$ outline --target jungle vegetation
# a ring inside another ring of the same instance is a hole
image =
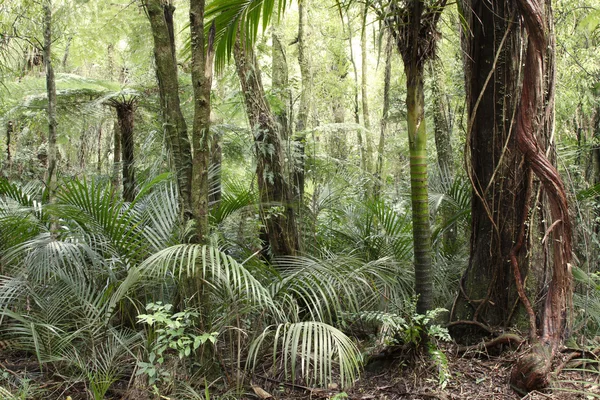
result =
[[[451,342],[471,349],[518,344],[525,350],[512,367],[510,382],[520,394],[549,387],[555,360],[566,345],[594,355],[600,330],[600,205],[600,4],[595,0],[390,0],[331,0],[134,0],[125,3],[102,0],[0,0],[0,353],[34,359],[41,374],[59,382],[50,387],[32,385],[0,368],[0,398],[60,398],[77,386],[87,399],[116,398],[126,392],[132,398],[242,398],[249,390],[264,399],[252,381],[256,372],[293,386],[350,388],[374,356],[409,350],[436,365],[441,389],[452,379],[441,344]]]

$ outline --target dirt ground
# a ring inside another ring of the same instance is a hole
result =
[[[591,364],[582,364],[578,358],[569,361],[572,352],[566,351],[555,362],[554,369],[562,372],[552,380],[551,387],[542,392],[534,392],[524,395],[518,393],[508,384],[512,366],[521,354],[519,349],[507,350],[497,355],[474,352],[459,354],[455,345],[448,345],[444,350],[448,360],[449,378],[444,388],[439,385],[437,368],[424,359],[416,357],[409,361],[397,359],[378,366],[369,365],[352,388],[343,390],[335,387],[325,390],[286,383],[282,380],[257,374],[252,377],[252,387],[244,394],[233,397],[230,393],[222,398],[291,400],[310,399],[395,400],[399,399],[414,400],[530,400],[555,399],[559,400],[600,398],[600,372]],[[0,372],[6,378],[27,376],[39,385],[48,389],[44,398],[50,400],[65,400],[68,392],[73,400],[90,398],[82,384],[73,384],[67,392],[57,388],[61,385],[59,376],[50,377],[40,373],[35,359],[18,357],[13,354],[0,354]],[[107,399],[142,400],[158,398],[144,392],[131,390],[126,382],[119,382]],[[218,399],[218,392],[211,389],[211,399]],[[171,395],[160,398],[170,400],[179,400]],[[579,364],[579,370],[572,370],[573,363]]]
[[[340,395],[340,390],[306,390],[300,387],[288,387],[284,389],[273,382],[254,378],[256,384],[273,396],[274,399],[337,399],[364,400],[488,400],[539,400],[553,399],[560,400],[600,398],[600,372],[589,365],[580,365],[578,369],[586,369],[587,372],[573,371],[570,365],[581,362],[576,359],[566,363],[570,353],[566,351],[555,363],[555,370],[561,368],[559,376],[554,378],[550,387],[543,392],[532,392],[528,394],[519,394],[510,386],[509,379],[512,367],[521,354],[518,350],[504,351],[500,356],[473,352],[460,355],[456,353],[456,346],[450,345],[445,350],[448,360],[448,367],[451,377],[444,388],[440,387],[435,368],[427,362],[414,362],[412,366],[406,366],[401,362],[386,366],[381,371],[365,371],[352,389],[346,390],[347,398]],[[248,396],[247,399],[262,398],[259,396]]]

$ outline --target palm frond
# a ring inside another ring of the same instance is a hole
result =
[[[299,305],[313,320],[325,322],[333,322],[339,313],[350,311],[355,312],[377,306],[386,299],[399,299],[399,302],[409,301],[412,295],[412,273],[402,268],[392,258],[385,258],[364,263],[360,258],[348,256],[332,256],[326,260],[304,257],[289,257],[277,260],[281,276],[280,280],[272,284],[270,288],[274,299],[288,303],[295,299]]]
[[[215,67],[217,71],[222,71],[231,56],[237,35],[242,34],[244,39],[244,43],[249,49],[256,42],[262,19],[262,29],[265,30],[268,26],[274,13],[276,2],[277,4],[277,14],[279,19],[286,8],[287,0],[224,0],[212,2],[206,7],[205,17],[210,21],[206,24],[207,30],[214,23],[216,31],[215,38]]]
[[[160,277],[171,276],[180,279],[188,277],[198,277],[214,290],[224,290],[229,296],[229,301],[248,301],[275,310],[274,304],[268,291],[246,268],[231,257],[211,246],[190,244],[181,244],[164,249],[152,255],[141,264],[139,269],[142,274],[148,276]]]
[[[337,329],[324,323],[312,321],[305,322],[282,324],[274,327],[268,327],[252,344],[249,351],[249,358],[252,366],[256,366],[260,351],[267,338],[272,341],[273,364],[275,369],[278,360],[282,359],[286,374],[293,382],[299,374],[310,384],[316,383],[325,387],[335,381],[334,370],[337,369],[342,387],[347,387],[351,385],[359,374],[362,361],[361,355],[355,344],[343,333]]]

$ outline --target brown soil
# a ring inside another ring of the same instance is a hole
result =
[[[508,350],[496,355],[479,352],[470,352],[458,355],[456,345],[448,345],[445,351],[451,376],[444,389],[439,385],[437,370],[425,356],[413,357],[411,361],[396,359],[377,365],[369,364],[354,387],[343,391],[335,387],[328,389],[312,389],[304,386],[285,383],[278,379],[257,374],[252,379],[253,386],[239,399],[263,399],[286,400],[314,399],[393,400],[401,399],[420,400],[533,400],[552,399],[563,400],[600,398],[600,372],[589,365],[580,367],[588,372],[569,370],[569,364],[563,365],[568,358],[572,358],[571,352],[565,351],[561,359],[555,361],[555,369],[562,369],[558,377],[554,379],[550,388],[543,392],[534,392],[521,396],[508,384],[512,366],[521,354],[520,350]],[[65,384],[58,375],[41,374],[34,358],[16,354],[0,354],[0,372],[8,379],[25,376],[40,387],[47,389],[44,399],[65,399],[68,393],[73,400],[90,398],[82,383],[74,383],[65,390]],[[153,398],[149,393],[139,390],[127,389],[128,382],[118,382],[114,387],[110,399],[144,400]],[[211,388],[211,398],[218,399],[217,386]],[[570,363],[581,363],[575,357]],[[179,400],[168,396],[163,399]],[[235,398],[229,393],[228,400]],[[348,395],[344,398],[342,392]]]

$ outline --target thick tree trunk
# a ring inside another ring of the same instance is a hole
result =
[[[178,187],[184,218],[189,219],[193,217],[191,194],[192,166],[191,148],[187,132],[187,127],[180,105],[177,64],[175,56],[173,19],[174,7],[168,4],[163,5],[160,0],[143,0],[150,23],[154,42],[154,53],[164,127],[166,139],[171,151],[171,155],[177,179]]]
[[[299,245],[294,212],[292,205],[292,195],[285,171],[282,146],[276,122],[266,100],[258,64],[252,51],[242,48],[239,36],[234,47],[234,54],[237,72],[245,99],[246,109],[254,137],[255,148],[257,160],[257,178],[261,204],[261,215],[266,226],[267,235],[271,253],[274,257],[292,255],[297,254]]]
[[[470,319],[492,326],[516,325],[529,328],[532,351],[517,362],[510,380],[515,387],[527,391],[546,385],[552,358],[564,334],[566,313],[570,310],[571,288],[569,264],[571,253],[571,231],[564,188],[557,171],[548,158],[547,153],[553,126],[554,63],[550,56],[553,51],[550,10],[537,0],[495,1],[491,4],[477,0],[465,5],[470,32],[466,41],[467,90],[469,122],[470,175],[473,185],[471,256],[454,309],[454,317],[459,320]],[[521,29],[518,25],[520,18],[524,21],[528,39],[525,66],[521,71],[522,59]],[[534,309],[534,304],[544,304],[543,311]],[[519,94],[520,75],[524,76]],[[537,320],[543,323],[538,331]]]
[[[523,157],[518,153],[513,121],[516,115],[521,43],[514,1],[495,0],[492,8],[483,0],[474,0],[464,8],[472,11],[468,16],[469,27],[472,31],[465,42],[467,108],[469,121],[468,152],[465,156],[473,186],[470,259],[467,269],[461,281],[459,295],[454,310],[456,320],[474,320],[491,326],[505,326],[515,323],[522,325],[523,312],[516,309],[519,299],[508,255],[512,250],[516,235],[524,218],[523,213],[529,178],[522,167]],[[521,272],[527,274],[529,261],[522,250],[518,255]]]
[[[116,109],[121,143],[122,159],[123,195],[123,199],[128,202],[132,202],[136,195],[136,186],[134,166],[134,118],[135,114],[136,99],[116,103]]]
[[[52,4],[51,0],[45,0],[43,4],[44,12],[44,42],[43,57],[46,73],[46,83],[48,102],[47,110],[48,124],[48,140],[47,163],[47,170],[45,180],[49,198],[52,199],[57,186],[57,157],[56,134],[57,121],[56,116],[56,85],[53,67],[51,57],[52,33]]]
[[[210,99],[214,56],[213,46],[214,36],[214,27],[209,31],[208,38],[205,37],[204,22],[204,16],[205,0],[190,0],[190,20],[192,63],[191,67],[192,77],[192,84],[194,92],[194,116],[192,136],[193,146],[192,204],[196,225],[196,236],[195,240],[201,243],[205,242],[209,231],[209,179],[208,174],[210,163],[210,147],[212,139],[210,133],[210,121],[211,103]]]

